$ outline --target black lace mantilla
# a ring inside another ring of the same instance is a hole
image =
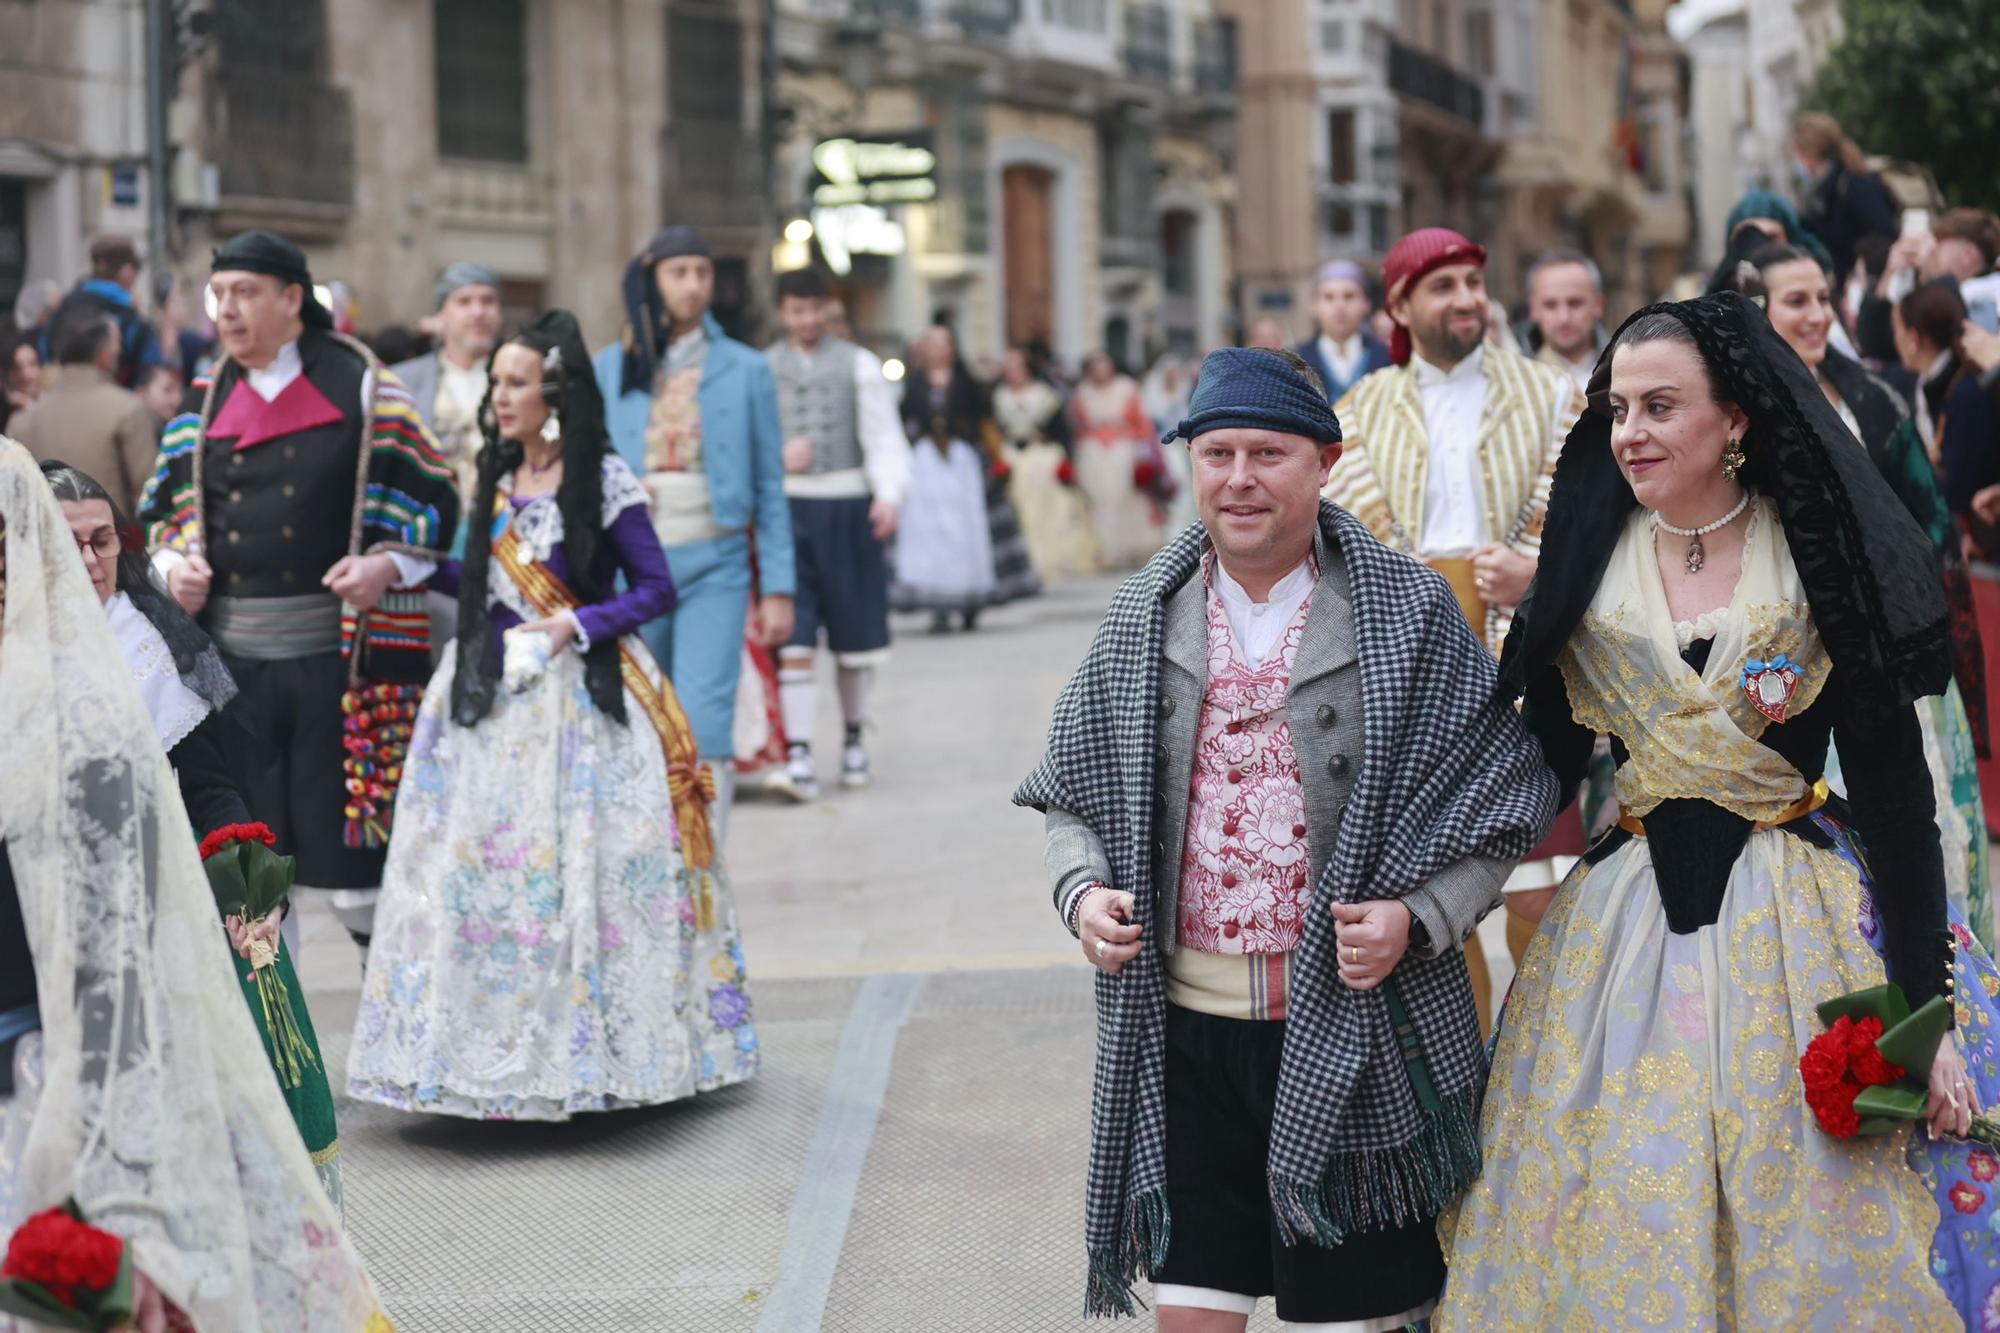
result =
[[[1951,654],[1946,606],[1932,545],[1823,395],[1810,372],[1753,303],[1736,293],[1724,292],[1690,301],[1649,305],[1626,322],[1665,312],[1689,329],[1710,371],[1717,397],[1741,405],[1750,418],[1743,478],[1753,490],[1773,497],[1824,648],[1867,710],[1884,718],[1922,696],[1943,692],[1951,676]],[[1592,376],[1589,409],[1571,430],[1555,473],[1538,575],[1509,630],[1497,689],[1516,699],[1534,676],[1554,662],[1593,598],[1635,500],[1610,450],[1611,422],[1603,396],[1611,373],[1609,346]]]

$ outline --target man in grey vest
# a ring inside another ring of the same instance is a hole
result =
[[[789,745],[789,765],[775,787],[803,802],[819,791],[811,747],[816,721],[815,654],[822,632],[835,659],[844,727],[841,782],[848,787],[866,786],[871,776],[863,737],[874,670],[887,656],[889,637],[885,542],[893,535],[908,476],[908,447],[880,360],[863,348],[827,332],[826,313],[831,293],[824,277],[814,269],[783,273],[778,280],[779,312],[786,337],[765,351],[778,389],[788,498],[796,544],[796,616],[792,638],[779,652],[780,709]]]

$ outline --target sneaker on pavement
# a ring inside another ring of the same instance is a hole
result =
[[[867,751],[859,738],[850,737],[844,745],[842,759],[841,784],[847,788],[858,788],[868,786],[872,780]]]
[[[819,793],[815,769],[810,748],[804,744],[795,743],[790,746],[788,764],[785,772],[788,782],[778,789],[795,801],[804,802],[815,799]]]

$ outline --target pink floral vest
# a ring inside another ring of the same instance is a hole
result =
[[[1192,767],[1179,895],[1180,946],[1211,954],[1283,955],[1298,948],[1311,898],[1308,832],[1304,789],[1285,707],[1295,658],[1312,604],[1309,596],[1264,664],[1253,669],[1244,658],[1206,563],[1209,678],[1200,713],[1197,747]]]

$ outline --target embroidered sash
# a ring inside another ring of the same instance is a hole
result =
[[[716,851],[708,811],[716,792],[714,775],[699,759],[697,743],[671,683],[661,673],[656,685],[629,644],[619,643],[622,681],[627,691],[641,706],[659,737],[666,759],[669,790],[681,831],[684,858],[691,869],[711,869]],[[547,617],[581,608],[582,602],[543,562],[528,560],[510,520],[493,540],[492,549],[498,564],[540,616]],[[702,929],[712,929],[714,918],[713,883],[705,877],[698,904]],[[504,520],[508,501],[504,494],[496,498],[496,527]]]
[[[1810,608],[1773,502],[1756,499],[1739,584],[1714,636],[1705,671],[1698,673],[1682,658],[1658,565],[1646,510],[1635,511],[1616,548],[1594,601],[1558,659],[1578,723],[1621,738],[1631,755],[1616,777],[1617,796],[1623,811],[1641,818],[1668,798],[1706,799],[1754,822],[1775,820],[1807,794],[1808,786],[1798,769],[1759,741],[1771,721],[1744,692],[1744,667],[1786,657],[1799,673],[1787,715],[1802,713],[1815,701],[1833,666],[1814,629]]]

